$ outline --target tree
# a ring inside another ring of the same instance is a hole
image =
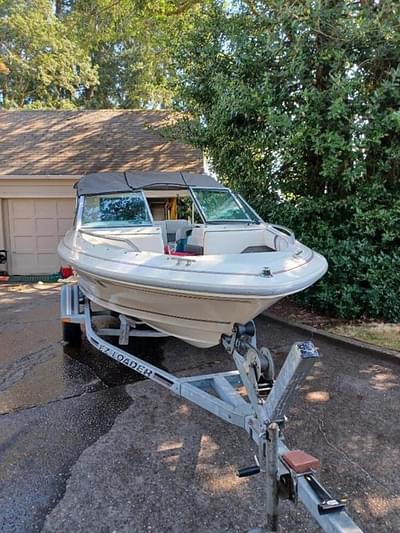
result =
[[[171,58],[182,31],[187,30],[191,15],[199,10],[200,0],[164,0],[157,2],[146,0],[43,0],[4,0],[0,7],[0,30],[3,36],[0,57],[9,69],[8,77],[0,73],[3,105],[20,107],[29,106],[62,107],[68,105],[90,108],[131,107],[166,107],[171,103],[172,95],[171,81],[176,76],[171,66]]]
[[[208,152],[217,173],[249,199],[267,219],[286,223],[294,227],[301,238],[326,255],[330,264],[329,274],[314,289],[303,294],[302,300],[323,310],[347,317],[366,315],[400,320],[399,224],[400,220],[399,144],[400,122],[399,106],[400,56],[399,8],[396,1],[304,0],[289,2],[270,0],[231,3],[227,9],[220,1],[203,8],[203,13],[184,36],[175,59],[179,75],[175,105],[190,115],[168,134],[188,141]]]
[[[164,0],[157,2],[146,0],[121,0],[117,2],[108,0],[96,0],[91,3],[89,13],[86,0],[75,0],[66,19],[70,27],[74,29],[81,43],[84,43],[93,63],[98,66],[100,83],[85,105],[92,107],[166,107],[170,106],[172,99],[171,79],[175,78],[175,73],[171,66],[171,59],[182,31],[187,30],[191,16],[199,11],[200,0]]]
[[[94,86],[98,83],[97,68],[91,64],[90,59],[77,41],[72,39],[67,30],[54,14],[51,4],[45,0],[29,0],[22,2],[4,2],[1,7],[0,32],[3,37],[0,47],[1,58],[8,71],[0,74],[2,106],[9,107],[39,106],[44,107],[63,107],[72,105],[86,87]]]

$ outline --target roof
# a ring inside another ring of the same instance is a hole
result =
[[[133,190],[138,190],[146,188],[151,188],[159,190],[172,189],[186,189],[192,186],[222,188],[223,186],[212,177],[205,174],[176,173],[162,172],[125,172],[121,173],[93,173],[82,177],[75,185],[79,196],[84,195],[123,192],[129,192]]]
[[[203,172],[202,152],[182,143],[168,141],[159,134],[160,128],[171,123],[176,115],[166,111],[134,110],[101,110],[99,111],[0,111],[0,173],[4,175],[17,174],[22,175],[65,174],[80,175],[92,172],[107,171],[125,171],[130,170]]]

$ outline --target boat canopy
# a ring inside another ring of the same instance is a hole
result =
[[[77,191],[78,196],[126,192],[152,188],[157,190],[174,189],[186,189],[190,187],[215,188],[225,188],[211,176],[204,174],[195,174],[178,172],[174,173],[170,172],[151,172],[129,171],[127,172],[111,172],[91,173],[82,177],[74,186]]]

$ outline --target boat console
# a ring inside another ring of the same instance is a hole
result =
[[[291,231],[265,224],[245,200],[211,178],[207,177],[208,181],[202,186],[196,185],[183,188],[181,183],[164,185],[157,182],[150,189],[144,184],[139,188],[132,187],[120,192],[110,192],[100,191],[96,194],[82,194],[79,198],[76,220],[76,227],[106,237],[116,233],[129,240],[142,251],[196,255],[216,255],[271,252],[286,250],[295,241]],[[160,232],[143,231],[150,228],[160,228]],[[154,219],[155,214],[161,218]]]

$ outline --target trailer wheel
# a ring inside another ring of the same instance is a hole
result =
[[[63,341],[69,344],[74,345],[80,344],[82,339],[82,333],[80,324],[75,323],[63,322],[62,327]]]

